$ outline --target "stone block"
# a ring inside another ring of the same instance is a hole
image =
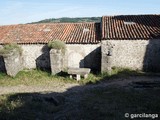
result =
[[[15,52],[11,52],[11,53],[4,56],[4,60],[6,71],[9,76],[15,77],[17,73],[23,69],[22,57],[21,57],[20,53]]]
[[[70,74],[70,78],[72,79],[73,78],[72,75],[76,75],[76,79],[78,82],[81,78],[82,75],[85,79],[87,78],[89,73],[90,73],[91,69],[87,68],[69,68],[68,70],[68,74]]]
[[[51,49],[50,54],[51,69],[52,75],[54,75],[61,72],[63,69],[63,54],[61,50],[53,49]]]

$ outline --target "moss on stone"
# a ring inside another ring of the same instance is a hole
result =
[[[65,43],[63,41],[57,40],[52,40],[54,41],[50,41],[48,44],[48,47],[52,49],[62,50],[63,53],[65,53],[66,47]]]
[[[5,56],[8,54],[11,54],[13,52],[19,52],[21,55],[22,51],[22,48],[16,44],[14,43],[10,44],[8,44],[4,45],[2,49],[0,49],[0,55]]]

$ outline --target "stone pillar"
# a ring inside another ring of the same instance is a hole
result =
[[[113,65],[112,67],[112,63],[113,59],[112,60],[113,56],[113,45],[107,41],[102,41],[102,45],[101,52],[102,56],[101,63],[101,72],[109,72],[110,73],[112,69]]]
[[[6,71],[9,76],[15,77],[17,73],[23,69],[22,58],[22,57],[19,52],[14,51],[8,54],[3,56],[4,58],[5,65]]]
[[[104,72],[111,72],[111,71],[112,65],[111,67],[112,60],[111,62],[112,58],[111,56],[108,56],[104,54],[103,56],[102,54],[102,58],[101,71]]]
[[[61,50],[53,49],[51,49],[50,53],[50,57],[51,69],[52,75],[54,75],[62,71],[63,69],[63,54]]]

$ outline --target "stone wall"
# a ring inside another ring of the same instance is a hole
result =
[[[160,40],[156,39],[158,40],[110,40],[102,41],[102,62],[101,69],[102,71],[106,71],[112,67],[119,67],[126,68],[137,69],[147,71],[160,71]]]
[[[23,50],[22,57],[23,55],[23,64],[24,68],[32,69],[34,68],[38,68],[43,70],[50,69],[50,63],[49,48],[48,49],[47,45],[41,44],[23,44],[25,45],[21,45],[21,46]]]
[[[100,44],[66,44],[67,47],[64,59],[64,66],[65,68],[72,67],[88,67],[92,69],[93,70],[100,70],[101,62],[101,53]],[[30,69],[35,68],[39,68],[44,70],[49,69],[51,69],[50,63],[50,59],[49,50],[47,46],[42,44],[30,44],[26,45],[21,45],[21,46],[23,50],[22,57],[23,55],[23,64],[24,68],[28,68]]]
[[[104,71],[109,70],[113,67],[121,67],[126,68],[137,69],[147,71],[160,71],[160,40],[107,40],[109,41],[105,40],[100,44],[66,44],[67,48],[64,59],[64,66],[65,68],[74,67],[81,67],[90,68],[93,70],[100,70]],[[35,68],[39,68],[45,70],[51,69],[49,50],[49,49],[46,45],[42,44],[25,44],[21,46],[23,50],[22,57],[23,65],[24,66],[22,67],[31,69]],[[4,64],[4,60],[1,56],[0,59],[0,72],[5,70]],[[101,51],[102,53],[102,60],[101,57]]]
[[[78,67],[83,68],[83,67],[87,68],[91,68],[92,71],[98,71],[96,70],[100,71],[101,61],[101,49],[100,44],[90,45],[89,44],[85,45],[80,45],[76,44],[78,45],[72,44],[74,45],[67,45],[67,50],[66,57],[68,58],[65,58],[67,62],[68,63],[66,63],[68,67]]]

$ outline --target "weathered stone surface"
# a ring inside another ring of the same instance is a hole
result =
[[[47,46],[42,44],[32,44],[28,45],[21,45],[21,46],[23,50],[22,54],[23,58],[23,64],[24,68],[32,69],[35,68],[39,68],[43,70],[47,69],[47,70],[49,69],[50,71],[50,61],[49,50]]]
[[[66,52],[64,58],[64,62],[63,66],[64,68],[73,67],[81,67],[90,68],[93,70],[100,70],[101,62],[101,53],[100,44],[89,44],[85,45],[79,44],[67,44],[66,47]],[[21,45],[21,46],[23,50],[22,54],[23,58],[23,66],[30,69],[35,68],[50,69],[51,67],[50,60],[49,51],[46,46],[47,45],[39,44],[32,44],[28,45]]]
[[[107,71],[107,68],[110,67],[110,68],[115,67],[130,68],[135,70],[137,69],[147,71],[160,71],[160,40],[156,39],[154,40],[112,40],[106,41],[108,40],[102,41],[102,63],[101,68],[102,72]],[[112,51],[112,55],[110,56],[108,56],[108,47],[109,45],[113,46]],[[111,63],[109,65],[108,63],[108,59],[110,59]]]
[[[51,69],[52,75],[54,75],[61,72],[63,69],[63,58],[64,58],[63,54],[61,50],[53,49],[51,49],[50,54]]]
[[[17,73],[23,69],[22,61],[22,57],[21,57],[20,53],[16,52],[12,52],[9,54],[4,56],[4,59],[6,71],[8,75],[13,77],[16,76]]]
[[[69,68],[68,70],[68,74],[72,74],[85,75],[90,73],[90,69],[88,68]]]
[[[72,75],[76,75],[76,79],[78,82],[81,78],[82,75],[85,79],[87,78],[89,73],[90,73],[91,69],[87,68],[69,68],[68,70],[68,74],[70,74],[70,78],[73,78]]]
[[[102,51],[101,68],[101,71],[104,72],[104,71],[111,72],[112,62],[114,58],[113,56],[113,52],[114,44],[109,43],[111,42],[106,41],[102,43],[102,49],[101,47]]]
[[[67,51],[65,59],[65,63],[68,68],[89,68],[93,71],[100,71],[101,61],[101,49],[100,44],[90,45],[91,44],[83,45],[78,45],[75,44],[71,45],[67,45]]]

